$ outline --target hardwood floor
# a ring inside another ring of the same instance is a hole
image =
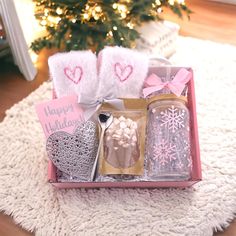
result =
[[[188,5],[195,13],[191,15],[191,21],[184,19],[183,21],[178,19],[168,12],[166,19],[174,21],[181,25],[180,35],[190,36],[216,41],[224,43],[228,43],[236,45],[236,5],[229,5],[203,0],[190,0],[186,2]],[[34,90],[44,81],[48,79],[47,57],[56,51],[51,50],[51,51],[44,50],[40,53],[37,65],[38,69],[38,74],[35,80],[31,82],[27,82],[16,67],[0,60],[0,121],[4,119],[6,109],[10,108],[11,106],[25,97]],[[0,236],[24,236],[35,235],[22,229],[13,222],[12,218],[1,213],[0,216]],[[223,232],[213,234],[216,236],[236,236],[236,220]]]
[[[177,23],[181,26],[180,34],[186,36],[190,36],[198,38],[210,40],[219,42],[232,44],[236,45],[236,5],[225,4],[217,2],[204,0],[187,0],[186,3],[194,13],[190,17],[190,22],[186,17],[182,20],[176,17],[172,14],[167,14],[165,19],[173,21]]]
[[[10,63],[6,62],[1,59],[0,62],[0,117],[0,121],[2,121],[5,115],[5,110],[9,109],[13,105],[17,102],[21,100],[37,88],[45,81],[49,78],[48,71],[47,60],[48,56],[53,54],[57,50],[44,50],[40,53],[36,67],[38,68],[38,72],[36,78],[32,81],[26,81],[16,66]]]

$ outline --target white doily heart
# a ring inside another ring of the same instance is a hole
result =
[[[90,178],[91,171],[97,151],[98,143],[98,139],[97,134],[96,125],[93,121],[88,121],[77,127],[73,135],[63,131],[54,132],[56,133],[51,134],[47,140],[46,148],[48,156],[57,168],[63,172],[70,175],[71,177],[76,176],[82,181],[88,181]]]

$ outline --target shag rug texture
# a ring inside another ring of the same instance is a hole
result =
[[[131,235],[208,236],[212,235],[214,230],[220,230],[228,226],[230,221],[235,217],[236,209],[236,110],[235,106],[236,96],[236,47],[191,38],[179,37],[177,45],[177,53],[170,59],[174,64],[193,67],[195,74],[195,80],[201,155],[203,175],[203,181],[188,189],[135,189],[57,190],[47,182],[47,156],[45,150],[45,140],[43,132],[37,118],[34,105],[39,102],[51,98],[51,83],[47,82],[22,101],[15,105],[6,112],[6,117],[0,125],[0,210],[13,217],[16,222],[29,231],[34,231],[36,235],[48,236],[57,235]]]

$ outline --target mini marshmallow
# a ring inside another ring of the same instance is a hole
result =
[[[119,141],[118,143],[119,145],[123,145],[125,143],[123,141]]]
[[[124,132],[120,129],[119,129],[115,131],[117,133],[115,134],[122,135],[122,132]]]
[[[112,129],[109,127],[109,130],[108,128],[106,132],[110,135],[114,133]]]
[[[122,147],[126,148],[131,145],[132,146],[136,146],[137,142],[137,138],[136,129],[132,128],[128,128],[127,126],[128,122],[132,127],[137,127],[137,123],[129,118],[125,118],[124,116],[121,116],[118,118],[115,117],[113,120],[113,123],[106,131],[108,135],[106,139],[108,142],[110,139],[114,139],[118,141],[118,145],[122,146]]]
[[[58,98],[65,96],[72,95],[78,95],[78,96],[82,94],[88,96],[93,97],[96,92],[98,86],[97,65],[97,59],[95,54],[90,51],[72,51],[70,52],[62,53],[58,53],[50,57],[48,61],[49,66],[50,74],[52,78],[55,91]]]
[[[137,129],[137,123],[135,122],[134,121],[131,125],[132,130],[133,129]]]
[[[141,53],[134,50],[116,46],[117,47],[106,47],[99,53],[98,58],[98,65],[99,71],[98,75],[100,83],[99,82],[98,96],[106,94],[111,94],[115,97],[122,98],[138,98],[142,96],[142,89],[148,70],[148,57],[144,54]]]
[[[130,134],[130,129],[129,128],[125,128],[124,131],[126,134]]]
[[[127,126],[130,127],[133,121],[132,120],[128,118],[127,121]]]
[[[115,117],[113,121],[114,125],[120,124],[119,123],[120,121],[116,118]]]
[[[133,136],[136,132],[136,129],[130,129],[130,132]]]
[[[126,123],[124,122],[120,122],[120,128],[124,129],[125,128],[127,127]]]
[[[113,133],[112,138],[116,139],[120,139],[121,136],[116,134],[114,134]]]
[[[120,116],[118,120],[121,121],[125,121],[126,120],[124,116]]]

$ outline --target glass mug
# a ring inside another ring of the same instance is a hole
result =
[[[183,96],[178,97],[172,94],[160,94],[149,99],[148,112],[147,134],[146,139],[146,150],[145,154],[146,156],[147,174],[152,180],[165,181],[170,181],[187,180],[191,177],[192,161],[190,147],[190,142],[189,111],[186,106],[187,98]]]

